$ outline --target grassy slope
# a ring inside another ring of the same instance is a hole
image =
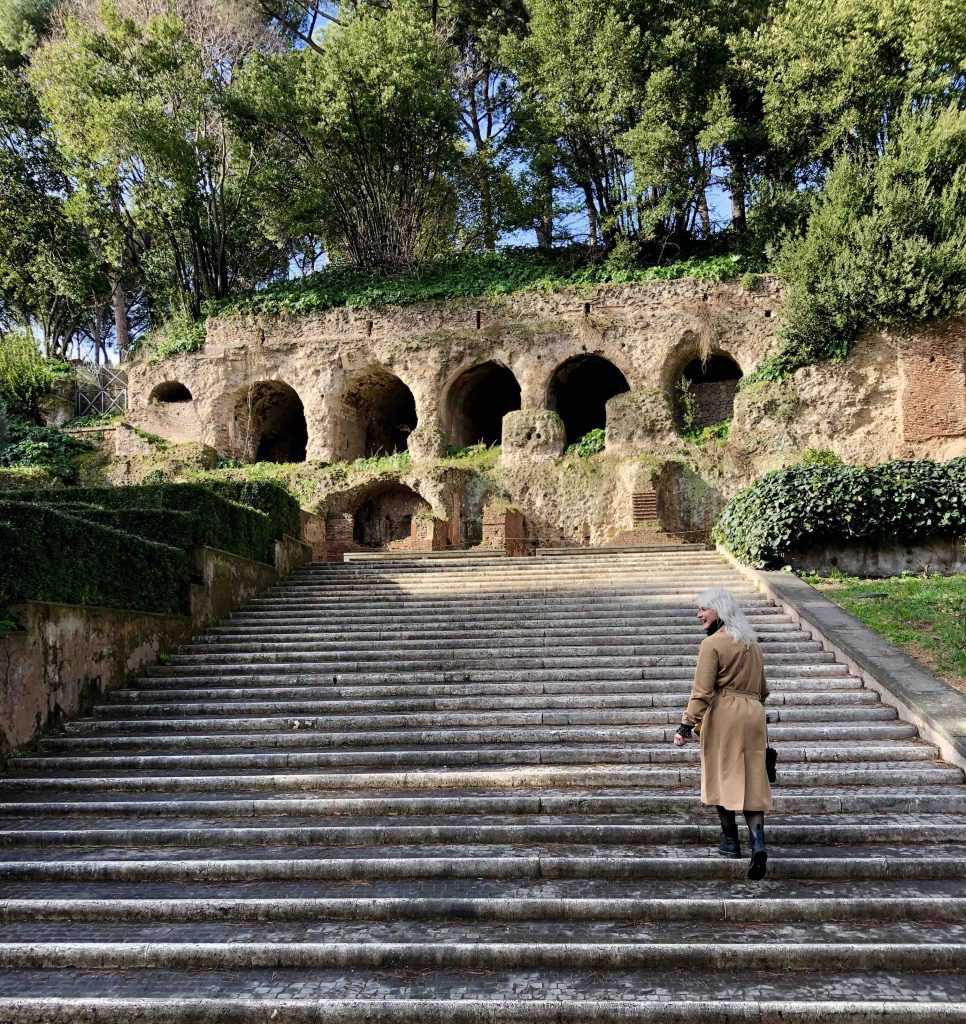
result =
[[[934,575],[929,577],[905,576],[882,580],[847,577],[832,579],[808,578],[809,582],[868,626],[877,631],[959,689],[966,693],[966,575],[946,577]]]

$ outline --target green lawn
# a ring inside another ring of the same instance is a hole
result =
[[[934,576],[902,576],[889,579],[831,578],[806,577],[807,581],[829,598],[961,690],[966,691],[966,575],[946,577]]]

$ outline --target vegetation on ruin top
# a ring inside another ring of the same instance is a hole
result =
[[[634,283],[690,277],[706,280],[725,280],[764,268],[741,254],[720,254],[642,266],[618,252],[606,259],[594,261],[592,252],[582,245],[553,250],[513,247],[494,252],[452,254],[435,258],[411,273],[395,276],[382,276],[345,266],[334,266],[299,279],[278,282],[259,290],[242,293],[209,308],[212,313],[274,314],[278,313],[305,314],[340,307],[368,307],[502,295],[529,290],[555,291],[568,287],[590,286],[607,283]]]
[[[806,576],[806,580],[869,627],[875,630],[962,691],[966,693],[966,576],[905,575],[888,579],[864,579],[844,576],[830,577]]]

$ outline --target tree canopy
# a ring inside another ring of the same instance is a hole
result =
[[[195,320],[244,292],[331,264],[378,277],[415,274],[430,261],[512,245],[583,246],[588,262],[638,266],[733,252],[772,264],[789,283],[787,361],[841,351],[853,331],[875,320],[940,316],[962,309],[961,228],[963,209],[961,125],[966,96],[966,7],[954,0],[484,0],[7,0],[0,19],[0,331],[33,331],[58,356],[111,337],[121,349],[171,318]]]

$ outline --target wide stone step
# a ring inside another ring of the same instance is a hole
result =
[[[389,712],[460,711],[509,712],[513,710],[548,712],[572,710],[635,709],[650,707],[681,707],[686,694],[678,692],[657,694],[565,696],[430,698],[395,698],[388,701],[277,699],[238,701],[212,699],[183,702],[136,703],[132,701],[100,705],[94,710],[98,719],[121,720],[130,716],[182,718],[186,716],[267,715],[285,714],[306,715],[349,714],[365,715]],[[791,693],[770,694],[767,707],[827,705],[831,702],[826,692],[795,691]],[[870,690],[838,691],[835,696],[835,706],[872,705],[879,703],[879,696]]]
[[[498,682],[456,682],[374,685],[354,680],[333,683],[328,676],[315,683],[300,680],[282,680],[261,676],[247,677],[242,686],[217,678],[182,676],[143,678],[137,689],[116,691],[111,696],[125,701],[177,699],[270,698],[275,696],[342,699],[396,698],[435,696],[488,696],[571,695],[578,696],[674,693],[686,698],[690,690],[690,677],[685,674],[676,678],[658,679],[598,679]],[[774,677],[768,682],[773,695],[790,694],[801,691],[814,692],[819,685],[823,693],[851,692],[863,688],[862,680],[845,674],[832,676]]]
[[[613,744],[670,742],[676,729],[678,717],[667,715],[667,725],[638,725],[631,727],[530,726],[526,728],[502,727],[423,730],[327,731],[292,728],[286,732],[255,731],[231,733],[207,730],[191,733],[139,733],[130,735],[76,736],[44,739],[38,744],[39,750],[77,753],[138,750],[142,758],[176,749],[180,751],[236,751],[268,757],[271,749],[301,750],[315,748],[319,751],[388,746],[460,746],[473,748],[474,761],[489,764],[489,748],[530,742],[552,744]],[[770,728],[770,738],[776,743],[791,740],[888,739],[910,738],[916,735],[915,728],[898,722],[845,723],[842,719],[817,724],[806,718],[807,724],[779,724]],[[286,763],[295,763],[291,754]]]
[[[509,742],[503,738],[530,726],[534,740],[540,736],[586,741],[581,726],[602,726],[600,739],[611,733],[615,740],[627,737],[629,726],[677,725],[680,721],[680,709],[653,709],[596,711],[405,713],[382,715],[317,715],[220,718],[216,717],[155,719],[83,720],[67,724],[67,736],[42,740],[44,749],[60,747],[81,740],[96,742],[130,740],[154,743],[156,735],[183,738],[191,735],[284,736],[291,732],[311,733],[319,737],[366,737],[409,729],[424,742],[432,732],[450,732],[462,737],[462,742]],[[896,709],[885,706],[850,707],[830,704],[822,706],[777,707],[768,712],[774,724],[894,721],[898,717]],[[552,731],[569,730],[559,735]]]
[[[210,815],[248,817],[287,815],[391,817],[498,815],[509,821],[514,815],[539,816],[544,815],[595,816],[670,814],[707,815],[707,811],[694,795],[680,792],[662,793],[565,792],[547,791],[511,795],[463,794],[456,796],[409,793],[402,797],[362,794],[337,797],[306,796],[294,790],[269,797],[240,798],[222,790],[206,791],[205,784],[219,781],[186,776],[170,789],[178,794],[175,799],[144,799],[142,793],[128,798],[101,796],[106,780],[93,780],[85,792],[80,780],[72,780],[78,791],[73,799],[43,799],[43,789],[24,780],[17,792],[6,794],[8,802],[0,803],[0,818],[21,815],[84,815],[157,817]],[[852,818],[886,812],[893,816],[901,814],[966,814],[966,793],[951,787],[920,793],[907,789],[874,791],[815,787],[798,792],[782,786],[775,794],[775,814],[849,814]]]
[[[966,923],[966,897],[893,897],[889,899],[761,898],[753,899],[706,898],[693,900],[614,898],[583,899],[414,897],[410,898],[336,898],[83,899],[11,899],[0,902],[0,922],[229,922],[233,923],[455,921],[494,922],[726,922],[742,924],[793,922],[937,922]]]
[[[292,993],[290,998],[272,995],[271,1008],[280,1024],[395,1024],[419,1020],[445,1024],[571,1024],[682,1024],[731,1024],[753,1020],[761,1024],[945,1024],[966,1023],[966,1001],[949,1001],[948,992],[959,992],[954,975],[906,973],[894,980],[882,972],[839,972],[809,983],[810,998],[803,999],[793,990],[768,1001],[742,1001],[731,998],[735,982],[704,984],[705,1001],[687,998],[694,986],[691,972],[632,971],[627,980],[637,992],[662,992],[671,998],[635,1001],[579,972],[546,972],[525,987],[516,975],[497,979],[482,993],[479,973],[446,972],[437,985],[422,972],[419,986],[400,982],[398,973],[372,979],[386,995],[376,999],[359,999],[351,982],[332,979],[325,984],[326,997],[305,998],[301,993],[319,987],[318,972],[274,972],[266,977],[214,976],[205,987],[226,995],[200,997],[174,978],[155,985],[171,992],[168,996],[126,997],[112,994],[125,989],[126,974],[101,970],[97,975],[58,985],[71,995],[36,995],[20,999],[0,997],[0,1024],[97,1024],[136,1020],[145,1024],[264,1024],[266,997],[247,994],[260,985]],[[750,971],[745,986],[777,987],[770,974]],[[27,979],[38,992],[50,992],[52,985],[44,983],[47,971]],[[905,997],[910,987],[931,997],[912,1001]],[[484,997],[451,997],[456,989]],[[393,991],[393,981],[406,995]]]
[[[0,969],[57,968],[174,969],[317,968],[424,968],[491,969],[580,968],[599,970],[697,968],[704,970],[819,970],[823,969],[904,970],[958,970],[966,959],[966,944],[864,943],[613,943],[609,944],[569,943],[296,943],[0,943]]]
[[[238,882],[274,880],[412,880],[469,878],[510,880],[559,879],[583,879],[744,880],[748,866],[742,861],[708,857],[563,856],[520,856],[470,857],[444,857],[278,858],[176,859],[55,860],[0,860],[0,881],[97,881]],[[841,856],[813,857],[776,857],[768,866],[769,880],[814,880],[894,881],[910,879],[965,880],[964,859],[939,855],[906,857],[857,856],[852,848],[841,850]]]

